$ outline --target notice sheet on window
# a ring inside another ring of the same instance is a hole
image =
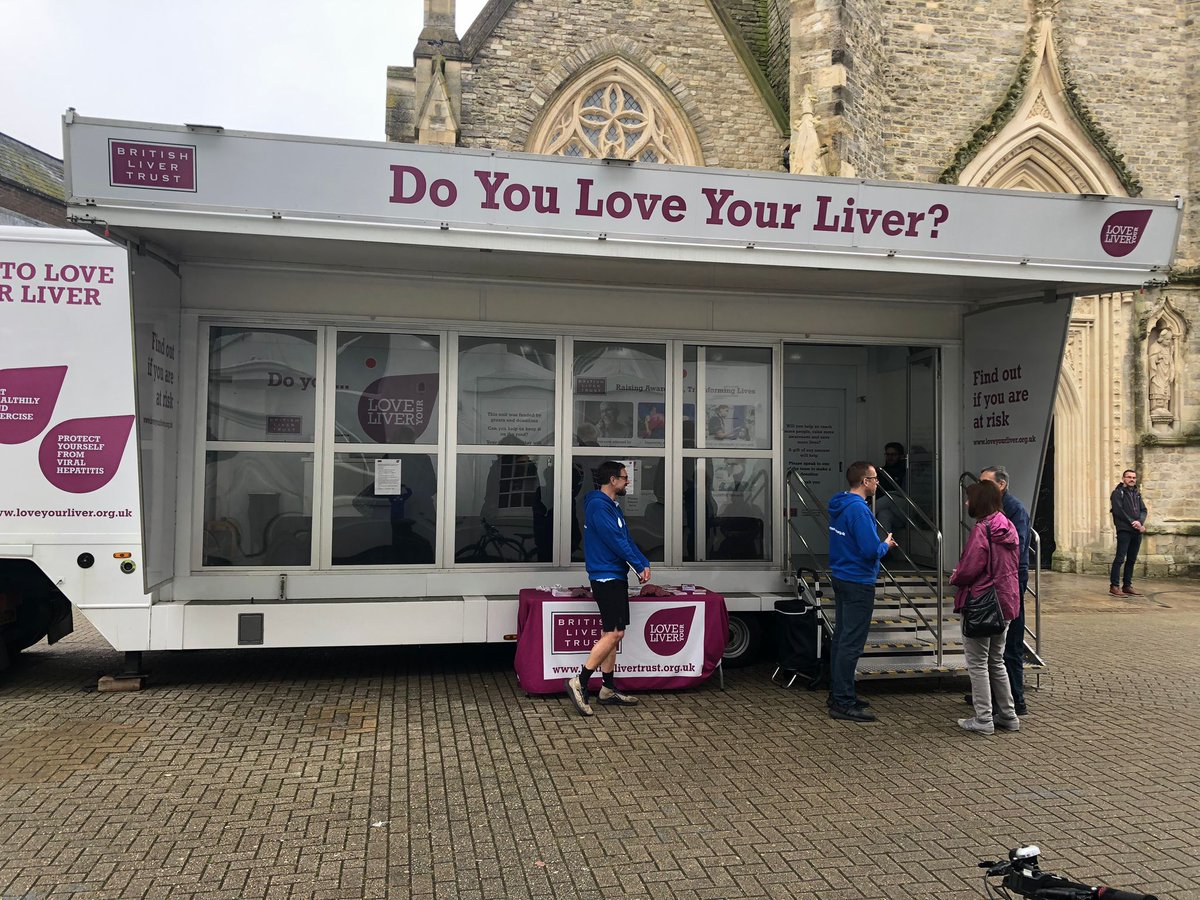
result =
[[[375,459],[375,468],[374,491],[375,495],[398,495],[402,492],[401,481],[401,459]]]

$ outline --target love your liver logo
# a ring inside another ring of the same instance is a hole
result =
[[[691,605],[659,610],[649,615],[645,627],[644,636],[647,647],[658,656],[673,656],[682,650],[687,643],[698,607]]]
[[[1144,232],[1153,210],[1128,210],[1112,214],[1103,224],[1100,234],[1100,243],[1103,250],[1109,255],[1115,257],[1124,257],[1136,248]]]
[[[406,443],[414,441],[422,435],[429,424],[436,401],[438,386],[438,373],[413,375],[384,376],[370,383],[364,390],[359,401],[358,411],[359,421],[365,433],[374,441],[380,443]]]

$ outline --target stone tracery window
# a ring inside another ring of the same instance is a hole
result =
[[[625,61],[611,59],[578,77],[561,91],[556,101],[546,109],[526,146],[531,152],[579,158],[607,158],[630,159],[642,162],[695,165],[701,160],[698,143],[690,126],[667,98],[663,90]]]

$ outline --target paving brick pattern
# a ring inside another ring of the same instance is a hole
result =
[[[117,669],[118,659],[86,624],[59,646],[34,648],[0,680],[0,897],[404,897],[879,898],[983,896],[975,861],[1030,839],[1042,845],[1049,868],[1176,898],[1200,898],[1200,597],[1195,582],[1157,582],[1147,598],[1103,598],[1104,579],[1052,576],[1045,650],[1052,662],[1019,733],[987,738],[959,731],[962,685],[874,683],[865,687],[883,721],[870,727],[831,721],[822,694],[773,687],[766,666],[728,673],[726,689],[647,695],[638,709],[600,708],[592,721],[576,716],[563,698],[525,698],[514,681],[510,648],[201,652],[149,655],[154,686],[139,694],[97,694],[96,675]]]

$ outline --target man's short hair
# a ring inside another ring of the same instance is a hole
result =
[[[903,444],[896,442],[889,442],[885,444],[885,453],[889,450],[894,449],[899,456],[904,457],[905,451]]]
[[[850,464],[846,471],[846,476],[848,484],[852,488],[862,484],[869,471],[876,468],[873,463],[866,461],[855,461]]]
[[[595,470],[597,482],[602,486],[609,484],[613,477],[619,477],[622,469],[626,468],[626,464],[612,460],[607,460],[599,465]]]
[[[1125,469],[1122,474],[1122,478],[1127,474],[1131,473],[1136,475],[1137,474],[1136,470],[1132,469]]]
[[[981,475],[987,473],[992,474],[995,481],[1007,485],[1009,484],[1009,476],[1005,467],[1001,466],[989,466],[981,470]]]
[[[1002,493],[997,483],[990,481],[980,481],[967,487],[966,492],[968,514],[978,521],[1002,509]]]

